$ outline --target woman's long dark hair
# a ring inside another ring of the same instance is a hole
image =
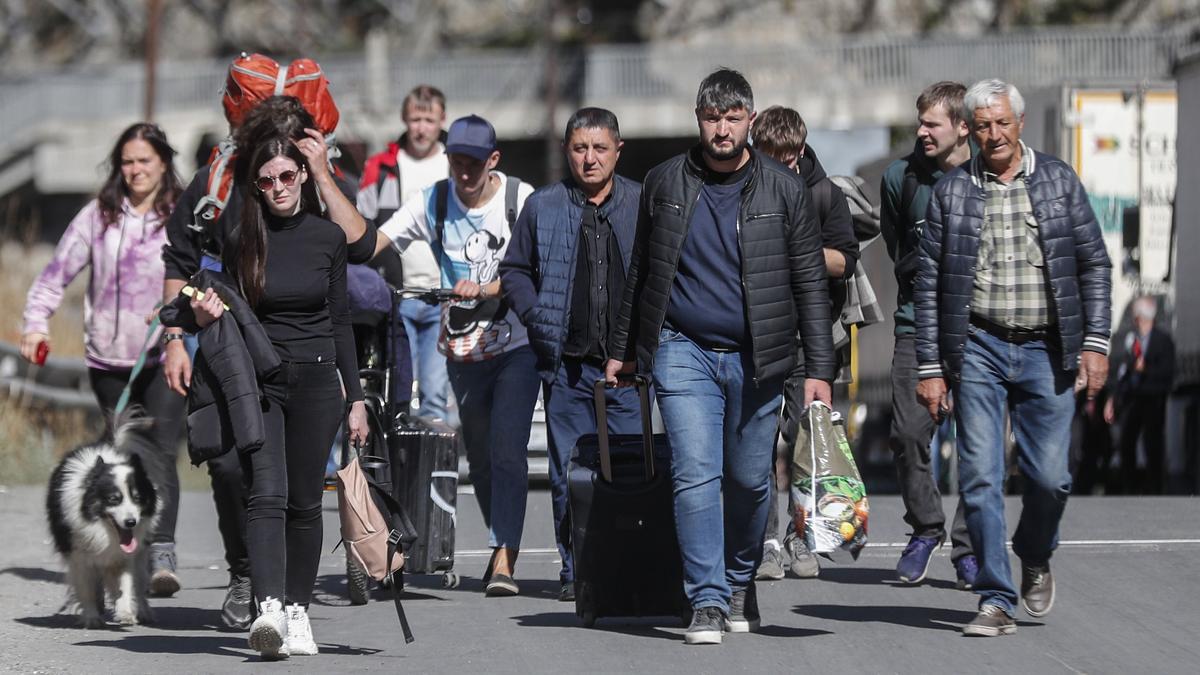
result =
[[[265,267],[267,260],[267,219],[270,214],[264,196],[253,183],[261,167],[276,157],[289,157],[302,169],[307,169],[306,159],[290,137],[276,134],[262,139],[251,139],[251,145],[239,145],[235,165],[234,180],[244,197],[234,270],[243,295],[252,307],[256,307],[262,296],[265,283]],[[308,179],[301,187],[300,210],[320,216],[319,200],[310,169]]]
[[[150,144],[165,166],[165,171],[153,204],[153,210],[159,217],[158,229],[163,226],[183,188],[173,163],[176,153],[167,140],[165,133],[156,124],[143,122],[131,125],[119,136],[110,153],[108,176],[98,195],[98,200],[102,221],[106,227],[116,223],[121,212],[123,200],[130,195],[121,171],[123,148],[131,140],[142,140]]]

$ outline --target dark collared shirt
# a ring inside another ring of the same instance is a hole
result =
[[[565,356],[602,361],[607,358],[607,339],[611,326],[610,321],[616,317],[624,286],[625,276],[620,254],[612,229],[598,206],[583,198],[581,225],[577,245],[577,261],[573,284],[567,335],[563,352]],[[582,197],[582,192],[577,192],[576,197]],[[612,198],[610,193],[605,202]]]

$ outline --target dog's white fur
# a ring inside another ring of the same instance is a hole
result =
[[[161,500],[154,489],[152,514],[146,518],[143,506],[134,502],[130,487],[130,474],[144,469],[139,462],[132,462],[129,454],[118,449],[127,436],[128,428],[118,430],[114,444],[101,443],[80,447],[66,456],[52,477],[49,489],[57,493],[58,509],[54,508],[52,495],[47,501],[52,530],[64,527],[69,537],[69,551],[62,551],[61,540],[58,547],[68,566],[67,579],[69,590],[78,602],[82,626],[90,628],[102,625],[106,594],[114,602],[114,620],[123,626],[152,621],[152,613],[147,601],[149,541],[161,509]],[[93,520],[85,517],[86,510],[98,506],[85,504],[90,474],[100,460],[104,463],[119,491],[120,503],[102,505],[103,516]],[[131,531],[138,547],[130,554],[122,550],[117,523],[137,522]]]

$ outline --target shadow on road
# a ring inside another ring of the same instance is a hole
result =
[[[958,631],[975,617],[975,612],[941,608],[906,606],[814,605],[802,605],[794,608],[792,612],[818,619],[858,623],[888,623],[896,625],[939,630]]]
[[[225,633],[241,633],[245,631],[229,629],[220,621],[220,611],[216,609],[204,609],[192,607],[166,606],[154,604],[152,599],[152,607],[154,614],[154,621],[143,626],[142,628],[169,631],[215,630]],[[46,616],[19,617],[14,620],[18,623],[37,628],[58,629],[73,629],[79,626],[78,615],[67,612],[61,612]],[[102,630],[107,629],[116,631],[127,629],[114,623],[108,623]]]
[[[180,635],[176,634],[156,635],[133,635],[111,640],[93,640],[76,643],[81,646],[109,647],[135,653],[158,654],[206,654],[236,657],[243,659],[248,657],[246,638],[242,636],[224,635]]]
[[[908,586],[897,581],[895,570],[890,568],[830,567],[823,566],[820,572],[820,580],[838,583],[864,585],[882,584],[900,587]],[[956,588],[955,581],[927,578],[920,583],[912,586],[925,586],[942,589],[952,589]]]
[[[65,578],[64,572],[42,568],[20,567],[11,567],[0,570],[0,575],[12,575],[27,581],[39,581],[55,583],[63,583]]]
[[[680,641],[680,634],[664,630],[658,626],[662,624],[683,628],[677,619],[665,621],[661,618],[599,618],[592,630],[641,637],[652,637]],[[582,621],[572,612],[548,612],[514,617],[519,626],[549,628],[581,628]]]

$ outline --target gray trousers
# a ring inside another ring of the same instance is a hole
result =
[[[914,336],[904,335],[895,337],[895,349],[891,372],[892,382],[892,420],[888,444],[894,456],[902,498],[906,512],[904,518],[916,536],[946,538],[945,517],[936,477],[932,472],[930,443],[935,430],[935,425],[927,410],[916,398],[918,379]],[[950,535],[952,545],[951,558],[955,560],[972,552],[961,498],[957,505]]]

